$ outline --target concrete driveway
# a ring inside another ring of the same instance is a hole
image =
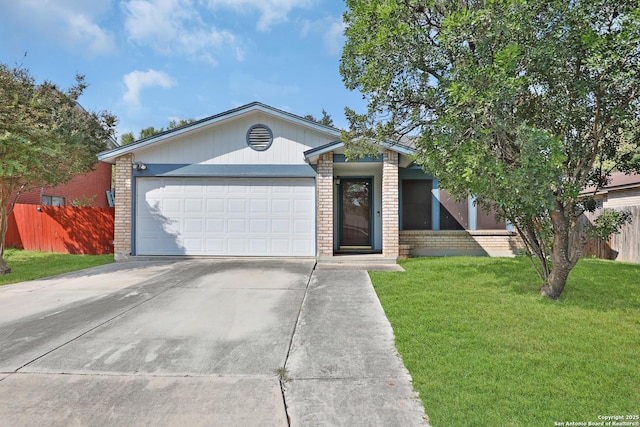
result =
[[[58,277],[1,287],[0,297],[0,421],[10,426],[129,425],[284,426],[336,425],[426,425],[423,408],[411,388],[410,379],[393,345],[393,335],[365,271],[314,270],[315,261],[241,260],[194,260],[113,264]]]

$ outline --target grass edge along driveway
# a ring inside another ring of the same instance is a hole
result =
[[[112,263],[114,259],[113,254],[105,255],[75,255],[56,253],[28,251],[9,248],[5,250],[4,257],[9,266],[12,268],[12,272],[5,275],[0,275],[0,286],[15,283],[43,278],[80,270],[106,264]]]
[[[623,422],[639,423],[640,407],[640,265],[591,259],[581,260],[572,273],[560,301],[554,301],[538,296],[537,291],[541,284],[526,258],[480,258],[453,257],[412,259],[401,261],[406,273],[369,272],[376,291],[394,330],[397,348],[412,376],[415,390],[419,392],[433,426],[552,426],[602,422],[604,416],[624,416]]]

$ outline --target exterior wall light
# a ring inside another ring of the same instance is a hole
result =
[[[132,164],[132,168],[138,171],[143,171],[147,169],[147,167],[144,163],[140,162],[136,162]]]

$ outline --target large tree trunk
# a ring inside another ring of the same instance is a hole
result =
[[[4,258],[5,244],[5,238],[8,228],[8,216],[12,213],[15,200],[10,204],[10,197],[15,188],[15,183],[12,179],[4,180],[0,180],[0,275],[11,273],[11,269],[7,264]]]
[[[539,291],[540,294],[553,299],[558,299],[564,288],[570,272],[574,265],[570,253],[570,222],[565,213],[565,208],[560,203],[556,203],[556,210],[550,214],[554,233],[552,251],[551,255],[552,259],[552,269],[545,284]]]
[[[7,230],[8,221],[7,214],[7,209],[0,209],[0,275],[11,273],[11,268],[7,264],[4,258],[5,242],[5,237]]]
[[[3,254],[1,255],[0,256],[0,276],[3,275],[11,273],[11,268],[9,267],[4,259],[4,254]],[[4,252],[4,248],[2,248],[2,252]]]

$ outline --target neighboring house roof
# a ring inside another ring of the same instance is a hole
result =
[[[609,179],[609,183],[605,186],[597,190],[596,194],[605,194],[612,191],[627,189],[636,187],[640,187],[640,174],[635,174],[633,173],[629,174],[622,172],[612,172]],[[582,192],[582,194],[586,194],[593,193],[596,187],[592,186],[585,188]]]
[[[227,120],[252,112],[261,112],[275,116],[287,121],[299,124],[339,139],[341,134],[339,129],[329,126],[323,125],[288,112],[257,102],[252,103],[205,118],[177,128],[171,129],[141,140],[103,152],[98,155],[99,160],[113,163],[116,157],[132,152],[140,148],[148,146],[178,135],[200,129],[207,126]]]
[[[107,142],[107,149],[110,150],[117,148],[120,146],[116,139],[112,136],[110,136]]]

